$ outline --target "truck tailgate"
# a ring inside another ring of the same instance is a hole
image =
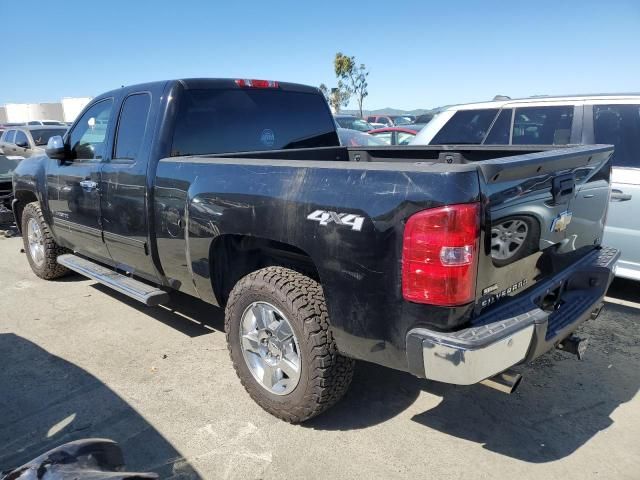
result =
[[[476,293],[478,311],[494,304],[503,298],[515,295],[544,279],[556,274],[586,255],[601,243],[609,198],[610,182],[610,161],[613,146],[593,146],[573,147],[551,152],[542,152],[478,162],[484,210]]]

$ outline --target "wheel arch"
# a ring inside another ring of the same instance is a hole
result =
[[[12,208],[16,223],[16,226],[19,232],[22,233],[21,225],[22,219],[22,215],[25,207],[30,203],[34,202],[38,202],[39,200],[34,192],[29,190],[17,190],[15,193],[14,198],[12,202]]]
[[[210,278],[214,296],[221,307],[225,306],[232,289],[238,281],[246,275],[262,268],[270,266],[282,266],[302,273],[320,282],[320,278],[317,267],[309,254],[297,246],[267,238],[240,234],[224,234],[217,237],[212,241],[209,253]]]

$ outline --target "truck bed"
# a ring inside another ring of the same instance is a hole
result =
[[[462,328],[487,309],[561,271],[599,245],[608,198],[610,146],[586,146],[558,148],[552,146],[484,147],[421,146],[417,147],[337,147],[165,158],[159,161],[154,195],[159,256],[168,276],[185,291],[224,305],[224,288],[219,289],[216,297],[207,296],[211,283],[223,275],[207,260],[217,248],[227,249],[234,239],[250,238],[295,246],[295,253],[309,257],[325,291],[337,343],[350,355],[406,370],[405,333],[418,325],[446,332]],[[442,206],[480,201],[483,209],[475,303],[449,308],[405,302],[400,289],[401,245],[405,219],[418,211]],[[538,228],[535,245],[525,257],[498,265],[492,255],[492,229],[497,223],[513,215],[535,218]],[[560,215],[573,208],[573,221],[562,231],[551,230]],[[565,176],[574,180],[571,192],[560,194],[552,179]],[[176,260],[188,252],[193,282]],[[359,231],[340,219],[347,214],[363,220]],[[183,211],[182,228],[165,228]]]

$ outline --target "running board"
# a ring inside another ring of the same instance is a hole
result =
[[[82,275],[98,282],[138,301],[148,306],[156,306],[165,303],[169,301],[169,294],[162,290],[154,287],[142,282],[116,272],[108,268],[88,260],[72,254],[65,254],[57,257],[57,262],[61,265]]]

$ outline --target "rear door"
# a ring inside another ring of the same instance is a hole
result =
[[[155,118],[161,94],[161,87],[156,87],[155,91],[150,90],[131,93],[124,98],[117,120],[115,138],[111,158],[103,164],[101,183],[101,204],[103,232],[106,245],[113,260],[120,269],[151,280],[157,280],[157,274],[154,268],[148,245],[148,236],[149,228],[147,204],[147,171],[154,130],[150,119]]]
[[[618,275],[629,278],[640,280],[640,215],[636,212],[640,211],[640,102],[636,100],[600,100],[590,101],[585,115],[592,121],[593,129],[586,128],[586,141],[591,143],[610,144],[616,146],[613,158],[612,189],[604,241],[608,245],[620,249],[622,253],[618,266]],[[589,136],[592,130],[593,137]]]
[[[68,247],[101,261],[109,262],[110,258],[102,236],[102,227],[100,217],[100,182],[102,163],[106,155],[113,114],[113,98],[106,98],[98,101],[89,107],[75,124],[65,138],[70,152],[70,159],[63,161],[50,160],[48,176],[55,186],[49,188],[49,205],[53,219],[53,228],[59,242]]]

